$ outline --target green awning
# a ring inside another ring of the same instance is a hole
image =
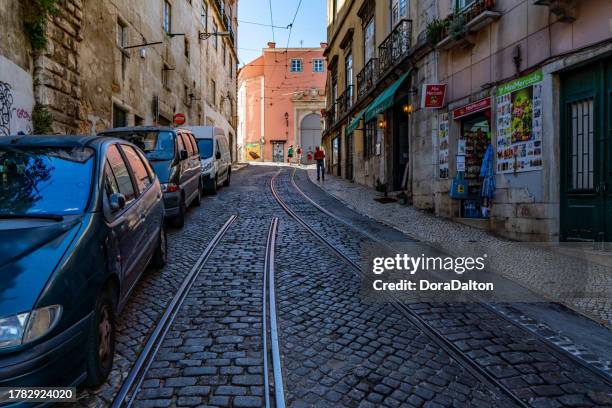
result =
[[[378,114],[383,112],[390,108],[394,104],[394,100],[395,94],[400,87],[406,79],[410,74],[412,70],[409,70],[404,74],[394,83],[390,87],[385,90],[373,101],[365,111],[365,118],[366,122],[371,120],[375,118]]]
[[[364,115],[364,111],[361,111],[350,121],[346,127],[345,132],[345,134],[349,134],[353,132],[358,128],[361,121]]]

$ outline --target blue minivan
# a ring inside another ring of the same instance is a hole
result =
[[[91,136],[10,136],[0,138],[0,387],[50,386],[71,386],[86,382],[94,387],[104,382],[112,369],[115,339],[115,320],[146,267],[162,268],[166,262],[167,244],[164,222],[164,207],[160,183],[144,154],[135,146],[123,140]]]

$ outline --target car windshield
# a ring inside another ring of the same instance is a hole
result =
[[[213,140],[211,139],[199,139],[198,141],[198,145],[201,159],[207,159],[212,157],[213,153]]]
[[[89,148],[56,147],[34,148],[12,147],[0,147],[0,216],[38,216],[51,214],[60,216],[78,214],[83,212],[89,200],[94,164],[94,151]]]
[[[174,134],[171,132],[161,131],[145,131],[141,132],[131,131],[125,131],[121,132],[104,133],[104,136],[108,136],[120,138],[128,141],[139,147],[145,154],[148,159],[152,161],[164,161],[174,159],[175,147]]]

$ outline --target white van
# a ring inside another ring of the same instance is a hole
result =
[[[210,192],[216,193],[218,185],[229,186],[231,179],[231,156],[228,139],[222,129],[210,126],[189,126],[184,127],[192,132],[198,144],[202,168],[202,180],[204,188]]]

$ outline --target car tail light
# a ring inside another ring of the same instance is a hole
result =
[[[162,192],[167,193],[175,192],[178,191],[178,187],[176,184],[172,183],[167,183],[169,184],[163,184],[161,185],[162,189]]]

